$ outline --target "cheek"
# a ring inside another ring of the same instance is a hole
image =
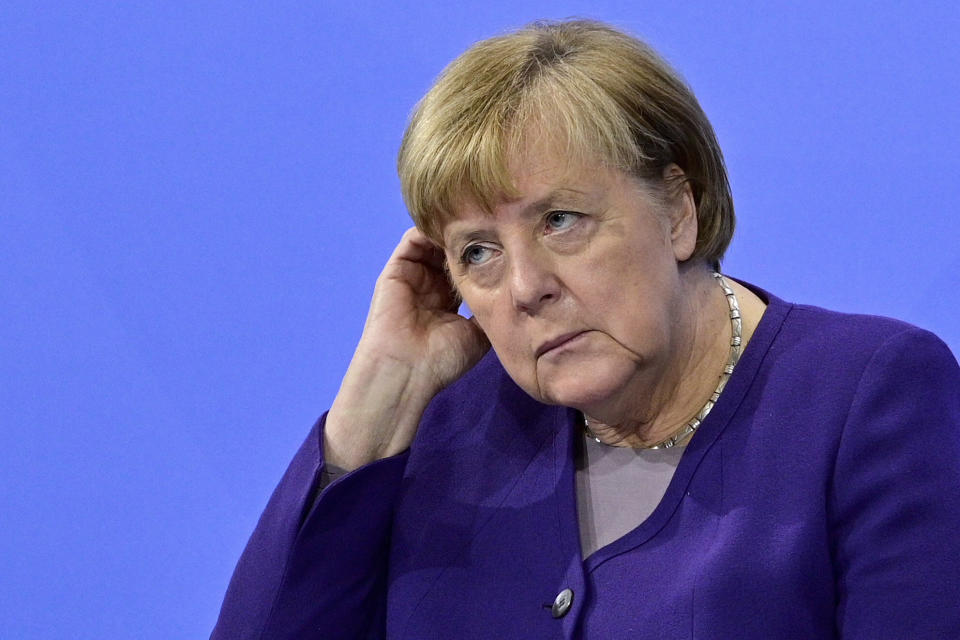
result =
[[[636,251],[625,251],[615,246],[602,257],[584,266],[576,288],[578,301],[582,308],[589,311],[587,318],[594,327],[608,333],[613,339],[629,349],[638,352],[648,351],[653,345],[666,341],[668,337],[676,288],[674,264],[668,256],[664,259],[662,247],[639,246]]]
[[[469,301],[465,301],[473,313],[475,319],[490,341],[493,348],[503,359],[507,356],[516,356],[518,351],[516,342],[518,337],[515,333],[515,327],[511,318],[497,311],[495,306],[476,301],[471,305]]]
[[[463,280],[459,281],[452,279],[453,286],[470,315],[472,315],[485,331],[490,317],[490,306],[487,300],[483,296],[479,296],[473,289],[468,286],[463,286]]]
[[[468,288],[458,288],[458,292],[467,310],[485,333],[494,348],[497,349],[499,343],[503,342],[506,325],[502,319],[498,321],[495,304],[491,297],[486,295],[478,295]]]
[[[610,251],[599,251],[588,261],[576,265],[567,276],[568,288],[581,305],[599,318],[607,317],[616,310],[626,305],[637,307],[639,302],[637,294],[643,290],[650,276],[649,265],[644,265],[642,259],[637,253],[624,251],[620,246],[613,246]]]
[[[533,376],[533,363],[530,351],[529,337],[521,331],[512,312],[508,309],[500,308],[495,301],[480,299],[464,300],[473,313],[476,320],[486,335],[498,357],[512,378],[524,387],[527,379]]]

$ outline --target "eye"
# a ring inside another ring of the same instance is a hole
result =
[[[477,244],[466,247],[461,256],[461,263],[474,266],[483,264],[492,257],[493,251],[491,248]]]
[[[548,214],[546,218],[546,224],[550,231],[563,231],[573,226],[580,218],[582,214],[566,211],[555,211]]]

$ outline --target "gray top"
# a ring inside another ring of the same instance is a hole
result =
[[[597,550],[618,539],[638,526],[652,513],[664,495],[686,446],[655,450],[608,446],[582,436],[576,462],[576,496],[582,555],[585,559]]]

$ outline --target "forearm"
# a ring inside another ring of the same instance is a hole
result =
[[[370,462],[398,454],[409,447],[423,413],[436,391],[424,373],[404,364],[358,350],[353,359],[327,417],[324,435],[324,462],[351,471]]]
[[[396,456],[355,471],[326,489],[316,500],[323,451],[319,444],[324,425],[322,419],[301,447],[270,500],[234,571],[212,639],[314,638],[364,638],[363,629],[376,629],[382,622],[386,555],[393,509],[407,457]]]

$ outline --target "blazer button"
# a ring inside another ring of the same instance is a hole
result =
[[[566,615],[572,605],[573,597],[573,590],[566,588],[558,593],[551,608],[553,618],[560,618]]]

